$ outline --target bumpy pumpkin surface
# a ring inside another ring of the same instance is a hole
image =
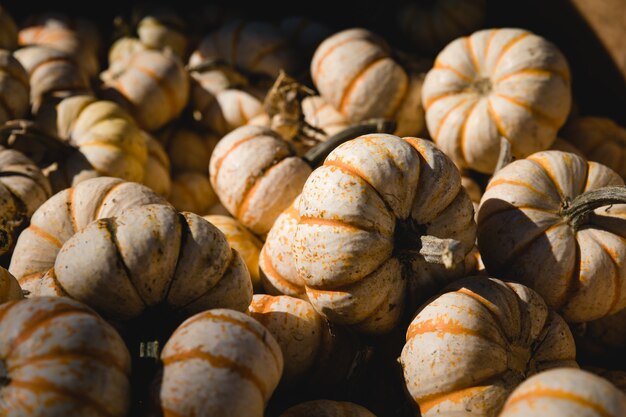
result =
[[[189,211],[201,215],[207,214],[212,207],[219,202],[218,198],[210,183],[209,177],[206,174],[190,171],[174,174],[172,177],[171,191],[169,200],[175,208],[181,211]]]
[[[518,159],[549,148],[556,137],[556,133],[565,121],[571,107],[570,71],[566,60],[559,50],[545,39],[525,30],[508,28],[477,31],[469,37],[459,38],[448,45],[438,55],[432,70],[427,73],[422,92],[428,130],[438,146],[462,168],[466,167],[485,173],[493,173],[496,167],[502,138],[510,143],[512,156]]]
[[[0,267],[0,304],[4,303],[11,300],[18,300],[23,298],[23,293],[17,281],[13,275],[9,273],[6,269]]]
[[[210,161],[210,179],[214,189],[224,207],[245,226],[258,235],[266,234],[282,211],[287,207],[300,192],[311,170],[304,160],[296,156],[288,143],[275,132],[270,129],[256,126],[244,126],[235,130],[223,138],[216,146]]]
[[[585,194],[607,186],[624,185],[619,175],[606,166],[593,162],[589,162],[574,154],[557,151],[543,151],[507,165],[493,176],[482,199],[478,214],[478,245],[485,265],[490,274],[523,283],[540,293],[551,308],[559,311],[568,322],[584,322],[610,315],[626,307],[626,265],[626,247],[623,240],[626,235],[626,206],[609,202],[600,198],[584,204],[577,203]]]
[[[263,417],[266,404],[279,382],[283,369],[283,360],[280,348],[271,333],[255,320],[243,313],[224,309],[213,309],[198,314],[186,320],[174,333],[164,347],[161,357],[164,367],[160,396],[160,403],[164,416],[197,416]]]
[[[614,386],[606,380],[588,372],[576,369],[554,369],[536,375],[530,378],[518,387],[508,399],[499,417],[561,417],[565,416],[588,417],[618,417],[626,415],[626,396]]]
[[[491,417],[496,417],[510,392],[527,377],[543,370],[563,366],[576,366],[574,340],[564,320],[557,314],[549,310],[539,295],[525,286],[486,277],[469,277],[453,283],[420,310],[407,330],[406,343],[402,351],[401,360],[406,385],[411,396],[419,405],[422,416],[433,416],[446,411],[469,411]]]
[[[17,59],[8,51],[4,50],[0,50],[0,125],[10,120],[22,118],[28,113],[29,107],[29,93],[30,89],[29,82],[29,77],[26,71]]]
[[[168,130],[159,134],[158,138],[165,149],[171,164],[171,168],[174,173],[189,171],[197,172],[208,175],[208,168],[211,155],[217,143],[221,138],[213,133],[207,131],[191,129],[190,128],[181,126]]]
[[[299,404],[286,410],[280,417],[367,417],[376,417],[375,415],[365,408],[357,404],[346,402],[326,400],[316,400]]]
[[[459,172],[451,161],[429,141],[416,138],[405,138],[384,134],[363,135],[337,147],[311,175],[303,188],[299,203],[299,219],[292,249],[298,274],[305,282],[307,294],[315,309],[337,324],[351,325],[364,332],[381,333],[394,327],[402,312],[407,286],[410,299],[425,298],[465,272],[464,258],[474,246],[475,226],[471,201],[462,187]],[[448,268],[420,252],[426,245],[421,240],[430,236],[437,240],[455,239],[457,251],[447,260]]]
[[[0,404],[0,414],[7,417],[31,416],[36,417],[94,416],[123,417],[127,415],[130,401],[130,356],[123,341],[116,331],[92,310],[77,301],[60,297],[39,297],[20,301],[10,301],[0,306]]]
[[[30,225],[19,236],[11,261],[9,270],[18,280],[23,289],[30,291],[34,295],[46,295],[55,284],[51,274],[45,275],[53,266],[58,253],[65,242],[77,232],[85,227],[95,219],[115,216],[131,206],[159,203],[165,203],[164,199],[145,186],[115,178],[103,177],[85,181],[72,188],[61,191],[50,198],[35,211],[31,218]]]
[[[188,40],[185,34],[185,21],[174,10],[164,6],[144,5],[143,7],[139,6],[133,10],[133,19],[135,22],[135,30],[141,42],[151,49],[164,50],[169,49],[180,58],[184,58],[187,50]]]

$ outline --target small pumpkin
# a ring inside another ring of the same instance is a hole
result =
[[[611,119],[604,117],[598,117],[589,116],[585,117],[580,117],[568,123],[563,132],[564,138],[581,151],[587,159],[597,162],[607,166],[615,171],[624,178],[626,178],[626,168],[624,150],[626,147],[626,129],[620,126]]]
[[[219,202],[218,198],[211,185],[209,178],[205,173],[201,173],[190,171],[177,173],[172,176],[171,189],[169,200],[175,208],[181,211],[189,211],[201,215],[207,214],[210,208]]]
[[[169,197],[171,190],[170,165],[170,161],[164,148],[153,136],[146,132],[142,131],[145,140],[147,151],[147,158],[144,167],[143,184],[147,186],[159,194],[165,197]]]
[[[404,371],[404,379],[410,395],[419,405],[422,416],[432,416],[449,411],[465,411],[496,417],[510,392],[527,377],[546,369],[565,366],[576,367],[574,339],[565,322],[559,315],[549,310],[544,302],[536,292],[520,284],[508,283],[490,277],[469,277],[454,282],[420,309],[408,328],[400,360]]]
[[[240,223],[235,219],[231,217],[223,215],[205,215],[204,218],[218,228],[225,235],[228,242],[242,257],[247,267],[251,277],[254,289],[259,289],[261,285],[259,273],[259,254],[263,244],[258,238],[251,233]]]
[[[296,156],[288,143],[272,130],[255,126],[243,126],[226,135],[217,145],[211,157],[209,172],[212,186],[225,208],[245,226],[258,235],[264,235],[269,231],[278,215],[284,210],[299,193],[311,170],[304,160]]]
[[[123,417],[128,414],[130,399],[130,356],[124,342],[115,330],[92,310],[77,301],[59,297],[37,297],[29,299],[4,303],[0,307],[0,376],[2,388],[0,392],[0,414],[7,416],[18,416],[22,415],[50,417],[100,415]]]
[[[170,338],[164,347],[161,357],[164,367],[158,402],[163,415],[190,417],[196,415],[246,417],[262,417],[267,402],[278,384],[283,371],[283,359],[279,345],[269,331],[254,319],[241,312],[223,309],[214,309],[199,313],[183,322]]]
[[[626,415],[626,395],[605,379],[582,370],[576,369],[554,369],[533,376],[520,385],[509,397],[499,417],[559,417],[567,415],[585,417],[617,417]]]
[[[0,49],[13,50],[17,48],[18,31],[17,26],[14,19],[7,11],[5,7],[0,6]]]
[[[310,417],[376,417],[375,415],[365,408],[355,403],[327,400],[315,400],[302,403],[292,407],[282,413],[280,417],[301,417],[305,416]]]
[[[55,284],[42,281],[43,277],[53,266],[58,253],[67,240],[94,220],[103,217],[112,217],[133,206],[158,203],[166,203],[164,199],[145,186],[115,178],[102,177],[84,181],[74,187],[59,192],[43,203],[32,215],[29,226],[20,234],[8,269],[18,280],[22,288],[35,295],[47,292],[42,286]],[[48,275],[45,279],[53,279]]]
[[[101,74],[101,78],[104,84],[103,94],[129,110],[141,127],[149,131],[154,131],[178,117],[187,103],[189,95],[189,79],[180,59],[170,53],[149,50],[135,52],[128,61],[121,60],[114,62],[108,70]]]
[[[568,63],[560,51],[549,41],[526,30],[506,28],[477,31],[470,36],[456,39],[443,49],[438,55],[433,68],[427,73],[422,90],[423,105],[426,111],[426,122],[431,136],[437,144],[458,166],[489,174],[494,173],[502,144],[509,144],[512,156],[518,159],[549,148],[556,138],[556,133],[565,122],[571,106],[571,78]]]
[[[481,27],[485,19],[486,11],[486,0],[437,0],[429,2],[407,2],[398,11],[398,21],[401,32],[413,45],[422,50],[432,52],[438,52],[450,42],[461,36],[469,34]]]
[[[0,49],[0,125],[10,120],[23,118],[28,114],[30,101],[29,90],[30,92],[29,78],[28,74],[18,60],[8,51]],[[0,17],[2,12],[0,11]]]
[[[208,175],[208,168],[212,152],[220,138],[214,134],[205,130],[192,128],[185,126],[177,126],[159,133],[158,138],[170,159],[172,172],[176,172],[191,171]]]
[[[321,96],[311,96],[305,98],[302,102],[302,111],[306,122],[311,125],[324,131],[324,136],[327,137],[339,132],[349,126],[350,122],[330,104],[324,100]]]
[[[263,113],[263,104],[261,100],[249,92],[243,89],[228,89],[221,91],[214,95],[208,92],[194,87],[192,98],[192,107],[194,110],[194,118],[201,124],[221,136],[225,135],[237,128],[247,124],[253,118]]]
[[[188,41],[184,32],[185,22],[181,16],[177,14],[175,10],[164,6],[143,5],[135,7],[132,13],[132,21],[139,40],[149,48],[157,50],[170,50],[181,59],[185,58],[187,53]]]
[[[623,181],[619,175],[604,165],[586,160],[574,154],[558,151],[544,151],[510,163],[492,177],[483,196],[478,213],[478,246],[487,270],[492,274],[527,285],[542,295],[549,307],[560,312],[568,322],[586,322],[613,314],[626,307],[626,288],[623,284],[626,252],[624,241],[626,234],[625,211],[624,198],[614,198],[623,194],[623,187],[611,187],[609,201],[602,187],[623,186]]]
[[[368,333],[384,333],[395,327],[401,316],[407,296],[411,306],[418,299],[425,299],[454,279],[466,273],[465,259],[474,246],[475,226],[471,201],[462,187],[459,172],[450,159],[427,140],[383,134],[372,134],[358,137],[337,147],[307,179],[299,201],[299,219],[292,247],[298,274],[305,283],[307,296],[316,310],[337,324],[354,326],[358,331]]]
[[[36,114],[45,105],[55,105],[60,99],[81,94],[90,94],[91,90],[88,76],[76,62],[72,56],[65,52],[42,45],[22,47],[14,52],[14,56],[21,64],[27,72],[30,80],[30,100],[32,112]]]
[[[139,39],[128,36],[124,36],[117,39],[111,46],[108,53],[108,60],[109,66],[116,65],[121,65],[116,62],[126,62],[137,52],[151,49]]]
[[[0,304],[13,300],[19,300],[25,297],[24,296],[21,288],[15,277],[4,268],[0,267]]]

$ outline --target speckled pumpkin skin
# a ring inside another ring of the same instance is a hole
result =
[[[39,297],[20,301],[10,301],[0,306],[0,360],[3,385],[0,390],[0,415],[8,417],[32,416],[37,417],[96,416],[123,417],[127,415],[130,401],[130,356],[123,341],[116,331],[92,310],[77,301],[60,297]]]
[[[375,415],[365,408],[357,404],[348,402],[325,400],[316,400],[299,404],[290,408],[283,413],[280,417],[365,417],[376,417]]]
[[[446,411],[469,411],[491,417],[496,417],[510,392],[528,376],[546,369],[565,366],[576,367],[574,339],[567,325],[559,315],[550,311],[537,293],[522,285],[485,277],[469,277],[455,282],[445,289],[443,293],[421,308],[407,330],[406,341],[400,359],[404,372],[405,383],[411,396],[419,405],[422,416],[434,416]]]
[[[626,415],[626,395],[619,390],[608,381],[588,372],[576,369],[555,369],[535,375],[524,382],[510,395],[499,417],[560,417],[565,416],[588,417],[618,417]]]
[[[283,369],[283,360],[280,348],[270,332],[254,319],[240,312],[223,309],[213,309],[198,314],[185,321],[174,333],[164,347],[161,357],[164,367],[159,399],[163,415],[169,417],[216,416],[249,417],[262,417],[266,404],[279,382]]]

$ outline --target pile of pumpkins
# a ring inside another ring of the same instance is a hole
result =
[[[571,74],[566,58],[551,41],[521,28],[484,28],[485,0],[436,0],[427,8],[410,4],[398,14],[397,30],[415,49],[402,52],[365,27],[336,29],[297,16],[276,23],[240,18],[233,11],[209,5],[187,20],[175,10],[154,6],[139,7],[116,21],[116,37],[106,39],[89,20],[56,14],[33,15],[18,26],[6,9],[0,10],[0,260],[0,416],[325,417],[421,416],[462,417],[626,417],[626,131],[608,118],[580,115],[572,111]]]

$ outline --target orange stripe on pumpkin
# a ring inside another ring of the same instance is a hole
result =
[[[345,107],[349,104],[350,98],[356,88],[356,87],[366,74],[374,68],[379,64],[388,59],[387,55],[386,56],[378,57],[368,63],[355,74],[345,89],[341,98],[340,103],[337,109],[339,112],[345,115]]]
[[[568,73],[560,71],[556,69],[532,68],[527,68],[519,70],[501,76],[493,82],[495,83],[499,83],[504,81],[510,78],[520,76],[526,76],[549,77],[556,76],[562,78],[567,84],[570,81]]]
[[[265,249],[261,253],[261,259],[263,267],[264,272],[267,276],[271,276],[273,280],[277,281],[279,285],[287,287],[290,292],[299,294],[303,294],[305,291],[304,287],[299,287],[295,284],[289,281],[281,274],[277,271]]]
[[[473,81],[472,77],[461,72],[455,68],[447,64],[445,64],[438,60],[436,60],[433,68],[436,69],[441,70],[445,70],[453,72],[457,77],[469,83]]]
[[[550,116],[528,103],[524,101],[514,97],[509,96],[499,93],[495,93],[495,97],[496,96],[515,105],[523,108],[536,117],[539,123],[546,124],[554,129],[558,129],[561,124],[561,120],[554,118]]]
[[[31,224],[28,229],[28,230],[36,235],[41,238],[49,242],[60,249],[61,248],[63,244],[56,238],[44,230],[33,224]]]
[[[487,338],[485,334],[479,331],[465,327],[459,322],[457,320],[449,319],[445,321],[445,317],[440,317],[438,320],[430,319],[412,324],[408,327],[406,338],[407,341],[418,335],[429,333],[436,333],[439,338],[443,338],[445,334],[471,336],[482,339],[499,346],[500,345],[499,341]]]
[[[446,121],[453,112],[462,106],[470,100],[470,98],[466,98],[461,100],[456,104],[450,108],[440,120],[439,124],[433,136],[435,140],[435,142],[438,138],[441,131],[441,130],[445,124]]]
[[[492,69],[492,74],[495,73],[502,60],[508,51],[516,44],[532,34],[529,32],[525,32],[520,35],[511,39],[504,45],[500,51],[500,54],[494,65]]]
[[[528,402],[542,398],[562,400],[572,402],[581,407],[590,409],[602,417],[620,417],[610,412],[600,404],[594,402],[577,394],[562,390],[543,387],[541,385],[532,391],[511,396],[506,403],[502,411],[509,409],[518,403],[523,401]]]
[[[423,414],[442,403],[447,402],[451,402],[457,404],[469,400],[476,395],[492,387],[490,386],[475,386],[448,393],[416,399],[419,405],[421,414]]]
[[[318,76],[324,61],[338,48],[350,42],[362,40],[358,38],[348,38],[336,43],[327,49],[323,55],[318,59],[317,64],[315,68],[311,73],[312,80],[317,86],[318,80]]]

